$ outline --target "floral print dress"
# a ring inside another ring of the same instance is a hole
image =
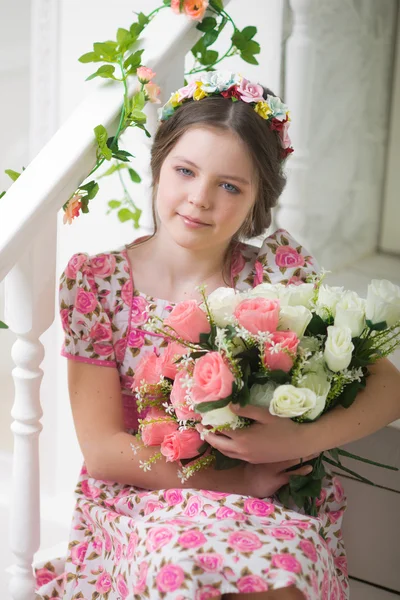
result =
[[[345,500],[340,481],[328,474],[318,504],[318,517],[312,517],[284,508],[274,497],[262,499],[197,489],[172,489],[150,490],[94,479],[83,464],[77,484],[76,498],[67,556],[35,567],[38,597],[47,600],[62,599],[155,600],[204,600],[228,593],[258,592],[296,585],[308,600],[343,600],[348,598],[347,566],[341,531]],[[62,354],[69,359],[119,369],[126,431],[137,432],[139,414],[131,387],[136,366],[144,351],[163,343],[146,334],[143,326],[152,312],[165,318],[174,306],[166,300],[150,297],[135,289],[126,248],[97,255],[74,254],[60,279],[60,311],[65,337]],[[279,230],[265,238],[261,248],[243,244],[237,245],[232,266],[232,285],[242,291],[264,282],[299,283],[316,270],[313,258],[285,231]]]

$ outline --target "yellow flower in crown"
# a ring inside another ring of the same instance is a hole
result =
[[[174,108],[180,105],[179,99],[178,101],[179,96],[178,92],[175,92],[175,93],[171,95],[169,102],[173,108]]]
[[[207,96],[207,94],[202,88],[202,82],[200,81],[196,81],[196,89],[193,94],[193,99],[196,101],[198,101],[202,99]]]
[[[272,113],[272,111],[268,103],[264,101],[265,102],[259,102],[255,105],[254,109],[256,113],[260,115],[263,118],[267,120]]]

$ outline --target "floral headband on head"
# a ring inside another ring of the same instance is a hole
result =
[[[271,129],[277,131],[282,142],[283,154],[282,159],[286,158],[293,150],[288,132],[290,124],[290,114],[286,105],[277,96],[267,95],[266,100],[263,96],[264,91],[261,85],[250,82],[238,74],[226,71],[216,71],[214,72],[206,72],[197,79],[173,93],[165,105],[159,109],[159,120],[163,122],[169,119],[179,107],[188,101],[198,101],[204,98],[219,95],[234,102],[242,101],[250,105],[259,116],[268,122]]]

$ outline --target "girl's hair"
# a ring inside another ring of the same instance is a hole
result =
[[[151,152],[152,190],[152,208],[154,227],[153,237],[157,231],[157,222],[155,200],[162,165],[167,156],[184,133],[194,126],[206,126],[235,132],[248,148],[256,171],[256,200],[245,221],[232,239],[233,243],[262,234],[271,225],[271,210],[276,204],[286,184],[286,179],[283,172],[282,145],[277,131],[272,130],[265,120],[258,115],[253,108],[242,101],[234,102],[221,96],[214,96],[197,101],[186,102],[174,112],[174,114],[160,125],[155,136]],[[269,88],[263,88],[265,100],[269,94],[275,96]],[[227,252],[226,259],[231,253],[231,244]]]

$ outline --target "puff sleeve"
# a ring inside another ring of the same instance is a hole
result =
[[[61,321],[65,336],[61,354],[70,359],[105,366],[116,366],[115,354],[113,344],[112,326],[110,318],[98,297],[95,278],[89,256],[83,252],[72,256],[60,278],[59,301]]]
[[[308,276],[318,274],[320,269],[314,257],[284,229],[279,229],[265,239],[259,251],[254,264],[253,279],[253,287],[261,283],[266,282],[270,283],[295,284],[305,282]]]

